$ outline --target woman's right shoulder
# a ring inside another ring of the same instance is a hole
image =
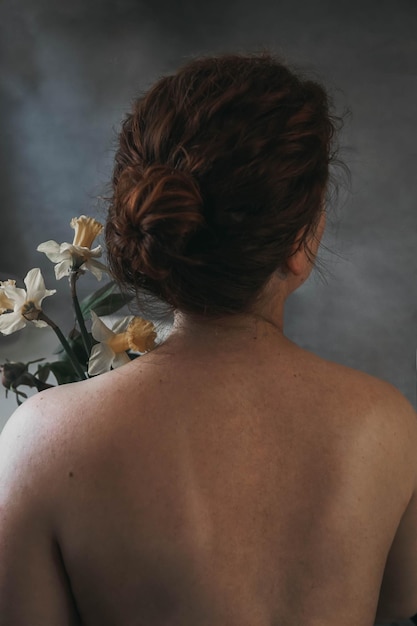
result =
[[[344,395],[345,401],[363,403],[368,406],[374,406],[378,414],[390,416],[394,419],[398,420],[403,419],[412,425],[417,427],[417,416],[416,412],[411,404],[403,394],[391,383],[363,371],[333,362],[320,359],[322,363],[323,375],[331,378]]]
[[[331,408],[339,407],[342,414],[352,423],[368,425],[370,429],[384,433],[389,437],[410,441],[414,447],[414,453],[417,459],[417,413],[406,397],[391,383],[364,372],[323,358],[310,352],[303,352],[304,370],[309,381],[310,389],[315,388],[318,399],[328,398]],[[416,468],[416,485],[417,483],[417,466]]]
[[[393,456],[407,463],[410,471],[414,472],[414,482],[417,491],[417,414],[413,406],[403,394],[391,383],[359,370],[332,362],[320,359],[321,365],[318,369],[322,378],[327,378],[327,386],[332,388],[339,404],[352,416],[356,415],[358,424],[362,422],[369,437],[374,439],[377,444],[386,449],[387,456],[392,450]]]
[[[350,367],[334,363],[329,364],[335,375],[343,385],[345,393],[354,393],[360,401],[373,404],[377,407],[379,411],[383,410],[389,414],[391,412],[399,416],[402,415],[406,419],[411,419],[413,423],[417,423],[417,416],[416,412],[411,404],[407,399],[394,385],[389,382],[367,373]]]

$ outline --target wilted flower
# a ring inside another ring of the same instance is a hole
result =
[[[29,320],[38,327],[43,327],[48,324],[39,317],[42,312],[41,305],[44,298],[54,294],[57,290],[47,290],[41,272],[39,268],[34,268],[28,272],[24,280],[27,289],[20,288],[16,287],[15,282],[11,280],[0,282],[0,332],[6,335],[10,334],[25,327]]]
[[[100,374],[129,362],[130,359],[126,352],[128,349],[142,353],[148,351],[155,347],[156,333],[154,325],[150,322],[139,317],[126,317],[118,321],[112,330],[106,326],[102,320],[93,311],[91,312],[92,322],[92,335],[99,343],[92,347],[89,363],[88,374],[92,376]]]
[[[15,286],[16,282],[10,279],[6,281],[0,281],[0,314],[9,311],[13,311],[14,305],[13,301],[9,298],[7,296],[4,291],[4,287],[9,286]]]
[[[101,233],[103,226],[93,218],[84,215],[72,219],[70,223],[75,232],[72,244],[66,242],[59,244],[52,240],[40,244],[37,248],[38,251],[45,253],[49,260],[55,263],[55,273],[57,280],[69,275],[71,271],[82,271],[86,269],[90,270],[99,281],[102,275],[102,271],[107,271],[106,266],[95,259],[101,256],[102,250],[101,245],[91,249],[94,239]]]
[[[27,363],[19,362],[7,362],[3,364],[0,364],[0,376],[1,384],[6,388],[6,396],[9,390],[15,393],[18,404],[21,404],[19,397],[28,398],[25,393],[18,389],[21,386],[26,386],[37,389],[37,391],[43,391],[54,386],[45,382],[29,371],[29,365],[44,360],[42,359],[38,359]]]

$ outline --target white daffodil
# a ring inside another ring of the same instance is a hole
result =
[[[150,322],[139,317],[125,317],[118,321],[111,330],[94,312],[91,312],[92,322],[92,335],[99,343],[92,347],[89,361],[88,374],[94,376],[105,372],[130,362],[130,359],[126,352],[128,349],[141,353],[149,351],[155,347],[156,334],[154,325]]]
[[[102,253],[101,245],[91,249],[92,244],[95,238],[101,233],[103,226],[93,218],[84,215],[72,219],[70,223],[75,232],[72,244],[66,242],[59,244],[56,241],[50,240],[41,244],[37,248],[38,251],[45,253],[49,260],[55,263],[55,275],[58,280],[65,276],[69,275],[71,271],[83,271],[89,269],[99,281],[102,276],[102,271],[108,271],[105,265],[96,260]]]
[[[0,332],[6,335],[10,334],[25,327],[29,321],[39,327],[43,327],[48,324],[39,317],[42,312],[41,305],[44,298],[54,294],[57,290],[47,290],[39,267],[30,270],[24,280],[26,289],[16,287],[15,281],[11,280],[0,282]]]

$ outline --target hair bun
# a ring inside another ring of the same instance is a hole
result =
[[[157,164],[146,167],[142,172],[138,167],[128,166],[121,172],[115,188],[112,211],[115,218],[107,224],[106,237],[110,265],[117,279],[127,282],[139,274],[145,275],[154,280],[162,280],[167,276],[176,260],[187,260],[184,256],[185,246],[190,236],[197,230],[204,220],[202,211],[203,201],[198,183],[191,175],[165,165]]]

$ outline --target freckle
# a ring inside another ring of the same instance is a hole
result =
[[[74,475],[72,471],[70,471],[68,475],[71,479]]]

